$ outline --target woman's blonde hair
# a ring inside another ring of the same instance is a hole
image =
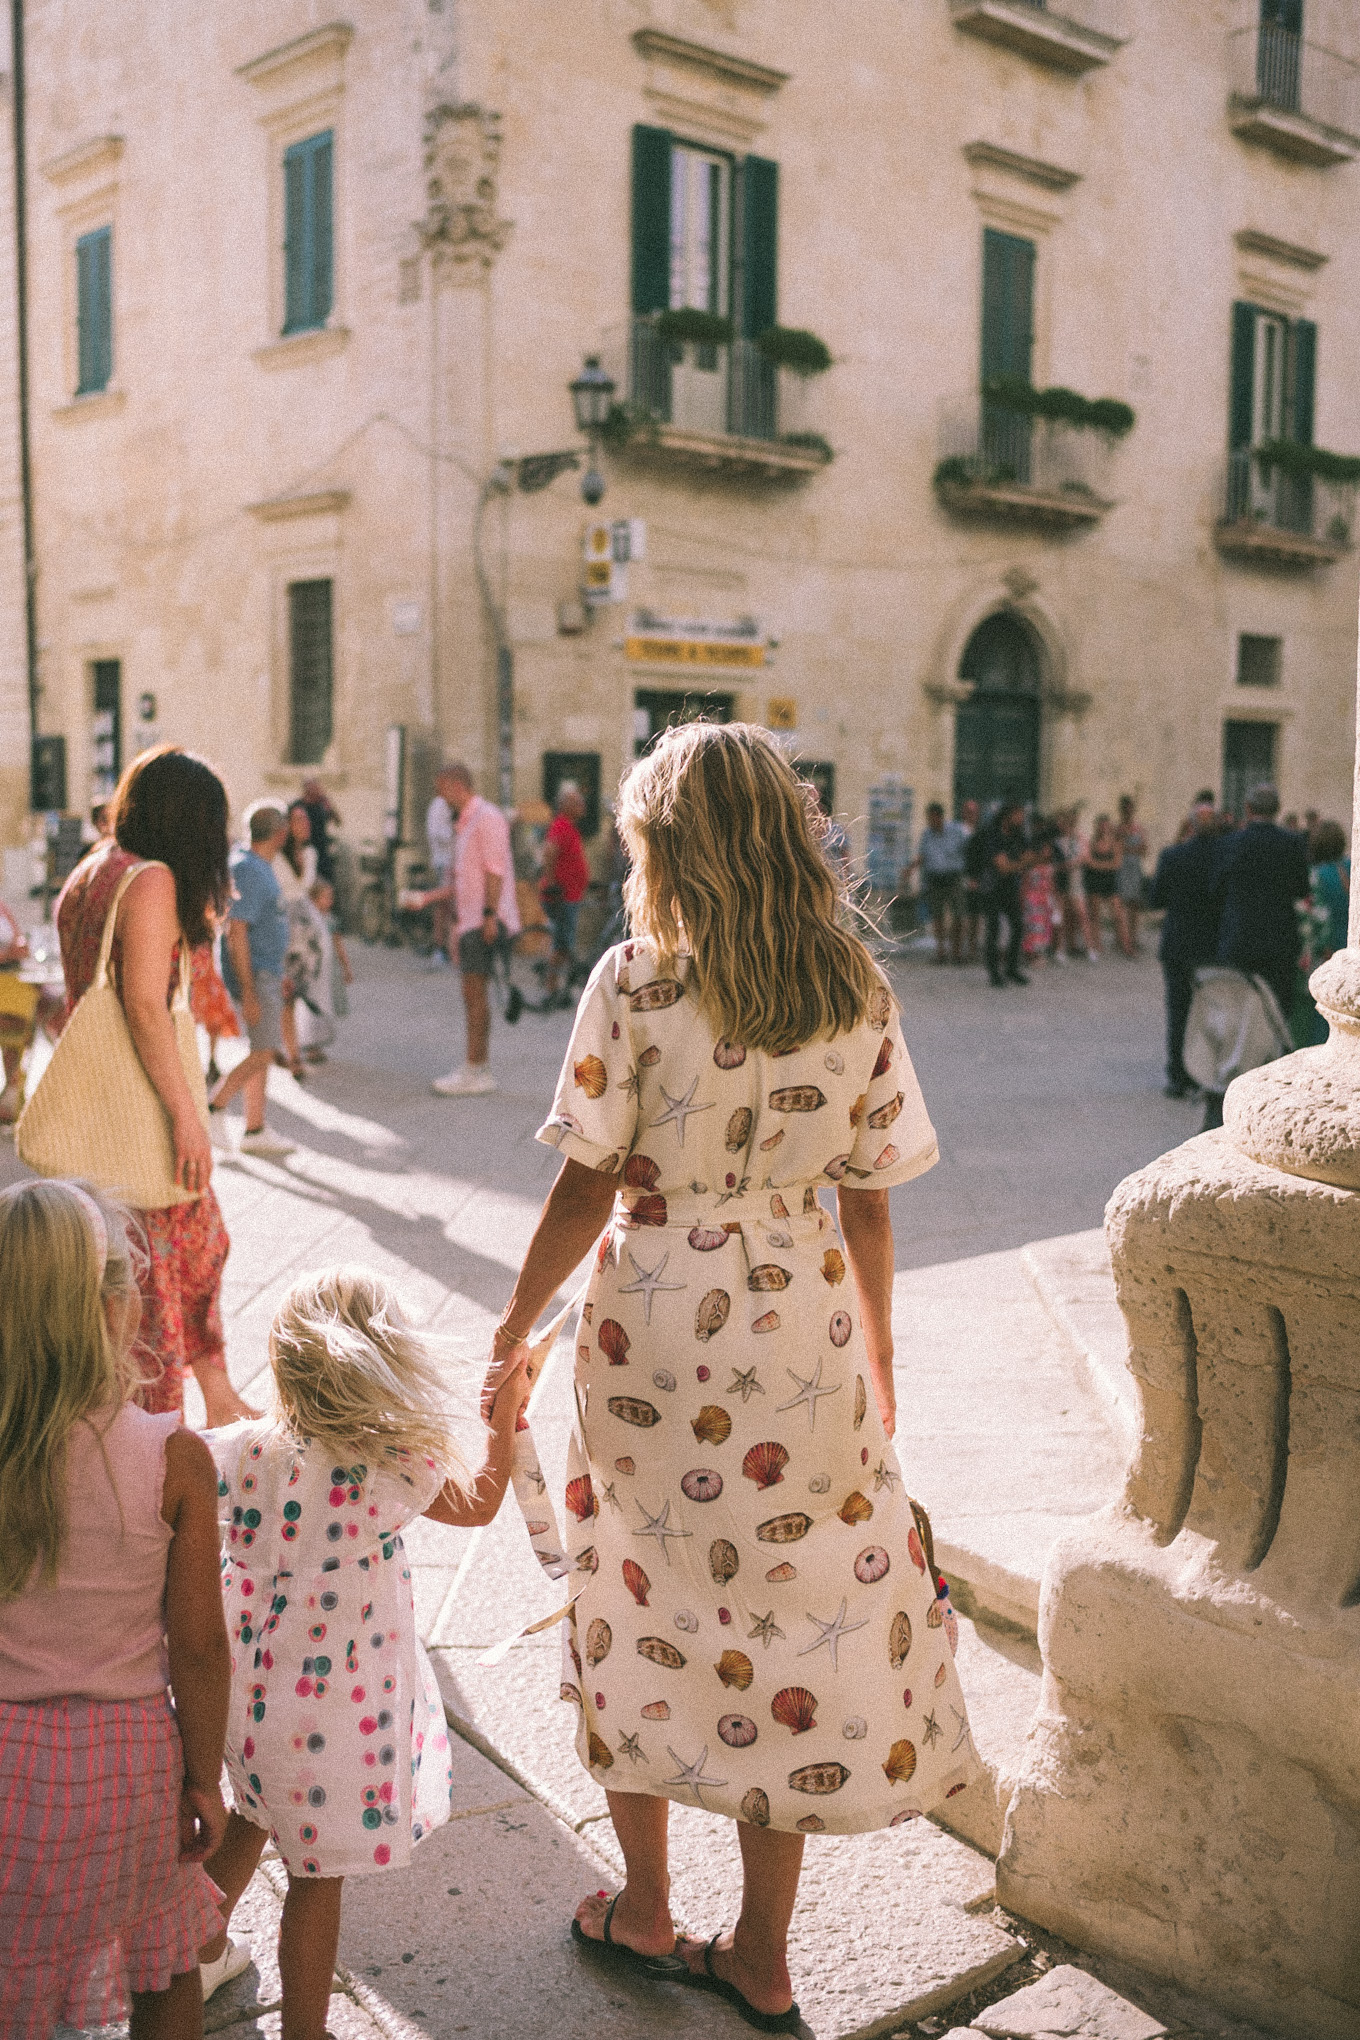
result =
[[[392,1290],[377,1274],[361,1268],[337,1268],[308,1276],[294,1285],[278,1311],[269,1335],[277,1418],[298,1444],[318,1443],[346,1458],[373,1460],[402,1451],[432,1459],[457,1486],[469,1489],[473,1480],[453,1440],[447,1413],[448,1392],[424,1341],[409,1324]]]
[[[134,1291],[136,1279],[129,1215],[102,1193],[58,1179],[23,1182],[0,1192],[0,1603],[16,1598],[37,1576],[46,1584],[56,1579],[66,1531],[65,1458],[67,1441],[76,1423],[98,1414],[110,1421],[137,1385],[138,1371],[132,1355],[115,1351],[104,1314],[103,1299]],[[89,1200],[97,1207],[107,1239],[107,1255],[102,1259]]]
[[[813,795],[766,732],[754,725],[696,723],[672,729],[627,773],[620,791],[617,825],[632,862],[624,890],[632,931],[655,948],[662,968],[672,967],[682,945],[692,953],[699,1002],[722,1037],[776,1055],[856,1026],[881,982],[863,943],[837,923],[842,894],[823,848],[823,828],[813,823]]]

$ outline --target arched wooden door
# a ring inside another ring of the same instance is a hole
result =
[[[959,678],[973,683],[974,694],[956,710],[954,793],[955,812],[970,798],[984,806],[993,801],[1037,803],[1039,795],[1041,659],[1039,643],[1031,627],[1015,614],[999,612],[983,620],[970,638],[959,667]]]

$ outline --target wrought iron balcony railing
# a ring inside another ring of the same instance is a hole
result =
[[[821,435],[806,429],[807,381],[773,363],[752,339],[738,338],[717,345],[675,340],[662,332],[653,317],[639,316],[604,336],[603,357],[620,391],[624,414],[613,443],[637,456],[655,455],[693,465],[793,476],[819,469],[832,455]]]
[[[1274,469],[1264,470],[1255,451],[1243,449],[1230,454],[1226,474],[1222,514],[1215,535],[1221,553],[1281,566],[1311,567],[1340,559],[1352,547],[1356,506],[1356,485],[1332,483],[1315,476]]]
[[[1261,23],[1229,35],[1230,119],[1236,133],[1296,158],[1324,165],[1348,161],[1360,151],[1360,62],[1306,40],[1297,32],[1277,24]]]
[[[1108,493],[1111,447],[1103,435],[1008,409],[975,396],[947,401],[941,413],[934,486],[942,503],[955,514],[1067,528],[1094,523],[1112,507]]]

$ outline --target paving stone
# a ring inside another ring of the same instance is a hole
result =
[[[1166,2026],[1086,1972],[1069,1964],[1062,1964],[1037,1981],[975,2016],[977,2030],[1001,2040],[1157,2040],[1168,2032]]]

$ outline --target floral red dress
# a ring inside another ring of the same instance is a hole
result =
[[[141,1282],[143,1310],[137,1350],[144,1380],[136,1401],[152,1413],[182,1410],[185,1367],[226,1367],[220,1308],[220,1285],[230,1242],[214,1192],[209,1188],[196,1201],[135,1213],[146,1238],[150,1267]],[[69,1014],[94,979],[105,921],[120,879],[139,860],[112,841],[95,849],[71,874],[57,902],[57,919]],[[121,940],[114,938],[111,974],[116,985],[121,975]]]

